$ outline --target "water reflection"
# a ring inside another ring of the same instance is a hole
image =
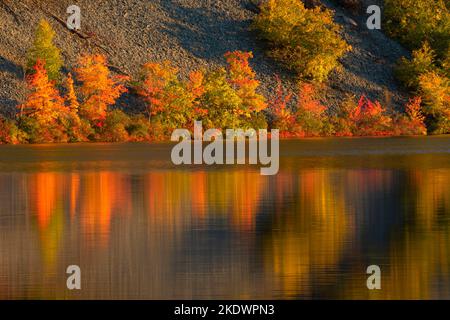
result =
[[[112,151],[92,146],[85,159],[76,161],[54,154],[65,153],[57,147],[39,149],[29,149],[30,157],[42,157],[39,166],[28,163],[14,163],[14,170],[0,171],[0,298],[253,298],[362,298],[367,299],[428,298],[450,298],[450,191],[450,153],[446,151],[420,153],[408,152],[415,143],[422,149],[423,141],[408,140],[406,151],[374,155],[329,154],[334,142],[310,142],[315,154],[322,150],[327,155],[311,156],[304,142],[290,142],[285,146],[279,175],[270,177],[261,176],[255,167],[204,168],[170,169],[164,161],[142,157],[116,158],[116,152],[144,154],[152,145],[119,145]],[[73,263],[82,268],[82,290],[77,292],[65,290],[65,268]],[[372,264],[380,265],[382,270],[382,291],[367,291],[365,268]],[[0,168],[7,168],[9,159],[2,159]],[[24,149],[8,150],[12,153],[22,154]],[[381,138],[376,142],[391,150]],[[95,152],[104,152],[105,160]],[[171,146],[157,146],[168,151]],[[339,141],[339,150],[345,149]]]

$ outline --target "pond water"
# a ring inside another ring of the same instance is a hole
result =
[[[193,166],[174,167],[170,160],[171,144],[101,144],[0,146],[0,299],[31,298],[44,299],[230,299],[297,299],[332,298],[355,299],[450,299],[450,137],[426,137],[422,138],[322,139],[281,141],[279,174],[274,176],[262,176],[257,165]],[[81,269],[81,290],[68,291],[66,267],[77,264]],[[381,267],[381,290],[368,290],[366,269],[370,264]]]

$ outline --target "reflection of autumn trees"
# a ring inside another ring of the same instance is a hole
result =
[[[94,265],[125,257],[124,270],[138,270],[141,281],[148,270],[142,269],[151,261],[153,289],[173,282],[170,264],[182,260],[187,266],[179,266],[185,280],[195,282],[189,273],[203,270],[193,270],[200,258],[212,270],[225,273],[237,281],[224,284],[221,293],[228,294],[239,288],[239,294],[252,296],[255,291],[254,279],[245,272],[255,272],[261,279],[257,290],[262,297],[274,294],[284,297],[311,296],[320,295],[319,290],[344,298],[433,298],[435,294],[448,295],[450,244],[450,195],[448,191],[450,173],[448,169],[398,170],[327,168],[304,168],[297,171],[283,170],[275,177],[262,177],[257,170],[236,170],[158,170],[136,174],[118,171],[44,172],[0,176],[0,195],[11,194],[3,199],[2,212],[23,211],[29,224],[26,228],[38,242],[22,245],[39,256],[26,258],[31,269],[38,260],[49,273],[61,269],[67,247],[76,244],[72,250],[85,252],[84,258]],[[378,258],[382,258],[382,292],[370,292],[365,288],[367,262]],[[215,231],[206,231],[212,224],[231,239],[245,239],[245,243],[229,245],[223,252],[208,239]],[[203,257],[196,257],[189,246],[199,244],[212,246],[198,251]],[[0,261],[0,271],[11,273],[17,262],[7,264]],[[226,255],[237,245],[247,254]],[[123,277],[119,286],[129,285],[134,278]],[[5,252],[6,246],[13,246],[12,242],[0,243],[0,252]],[[202,279],[214,284],[217,279],[205,274]],[[123,274],[123,270],[118,267],[110,273]],[[395,223],[388,222],[390,215],[395,216]],[[392,212],[382,212],[386,207],[394,208]],[[103,270],[99,268],[94,275],[99,277]],[[44,287],[54,285],[43,280]],[[12,185],[11,191],[1,185]],[[186,256],[180,257],[180,252],[186,252]]]
[[[399,241],[393,243],[389,253],[389,266],[386,271],[385,288],[382,295],[383,298],[426,299],[438,298],[432,294],[435,288],[439,288],[441,295],[449,297],[450,292],[448,287],[439,283],[449,283],[450,251],[450,179],[448,170],[435,169],[426,171],[411,173],[410,179],[414,181],[411,189],[405,191],[405,203],[412,203],[411,209],[411,231],[400,236]]]
[[[450,270],[450,194],[449,190],[450,174],[447,169],[435,169],[423,171],[410,171],[407,176],[408,182],[403,193],[404,212],[407,225],[403,232],[394,234],[387,252],[382,254],[386,255],[386,265],[382,266],[382,291],[372,291],[366,290],[364,285],[365,277],[355,278],[344,285],[339,293],[342,298],[375,299],[430,299],[449,296],[450,292],[448,287]]]
[[[293,201],[288,201],[286,206],[275,215],[271,235],[266,241],[265,260],[267,272],[273,272],[278,280],[276,286],[283,296],[310,295],[314,281],[313,276],[327,277],[327,272],[332,270],[338,264],[343,252],[345,244],[352,236],[353,213],[346,202],[341,186],[333,181],[333,172],[325,170],[312,170],[308,171],[301,171],[298,176],[285,176],[277,181],[277,187],[293,186],[295,192]],[[283,203],[283,199],[279,199],[278,203]],[[277,193],[277,197],[285,195]]]

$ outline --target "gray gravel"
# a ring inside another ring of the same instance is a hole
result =
[[[255,14],[248,0],[132,0],[78,0],[77,4],[82,8],[82,31],[91,34],[95,40],[108,48],[110,63],[132,75],[136,75],[141,65],[150,60],[161,61],[170,59],[185,77],[190,70],[201,68],[206,69],[225,64],[222,55],[229,50],[253,51],[255,57],[251,63],[262,83],[261,91],[269,96],[274,92],[274,74],[279,74],[288,87],[295,88],[295,75],[265,55],[266,47],[249,28]],[[324,102],[335,106],[348,92],[357,95],[365,94],[386,103],[389,108],[395,108],[405,101],[406,93],[401,92],[392,75],[392,64],[408,52],[378,31],[370,31],[365,28],[365,15],[352,16],[329,1],[322,1],[326,6],[336,10],[336,21],[344,26],[343,36],[355,49],[342,60],[343,68],[332,73],[329,84],[323,95]],[[37,3],[44,4],[45,8],[64,19],[66,9],[73,1],[2,0],[0,4],[0,107],[2,114],[12,115],[17,104],[24,99],[26,91],[22,80],[26,51],[31,43],[35,27],[41,18],[47,18],[57,32],[56,44],[60,47],[69,70],[75,67],[77,56],[85,52],[103,52],[89,42],[70,33],[53,19],[37,8]],[[119,101],[124,108],[138,110],[142,107],[138,100],[125,97]],[[357,28],[348,22],[350,17],[357,23]]]

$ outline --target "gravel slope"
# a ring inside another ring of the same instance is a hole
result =
[[[37,22],[44,17],[50,21],[57,32],[56,43],[62,50],[67,67],[71,69],[75,65],[77,56],[85,52],[103,52],[92,44],[98,42],[107,49],[111,64],[132,75],[136,74],[143,63],[150,60],[171,60],[184,76],[191,70],[197,68],[210,68],[224,63],[222,57],[227,50],[252,50],[255,56],[252,63],[262,83],[261,91],[269,95],[273,92],[275,74],[279,74],[290,88],[295,87],[295,75],[264,54],[265,46],[249,28],[255,13],[248,0],[80,0],[76,3],[82,8],[82,31],[92,36],[91,40],[84,40],[69,32],[55,20],[39,9],[39,5],[65,20],[67,7],[74,1],[12,0],[1,0],[0,6],[0,109],[2,113],[12,115],[17,104],[24,99],[26,91],[22,83],[26,51],[30,45]],[[334,72],[330,78],[329,88],[323,94],[324,103],[335,105],[347,93],[358,95],[365,94],[386,103],[390,108],[394,108],[404,101],[405,93],[400,91],[392,75],[392,65],[402,55],[407,55],[407,51],[378,31],[370,31],[365,28],[364,16],[354,16],[328,1],[322,1],[326,6],[336,10],[336,21],[344,26],[343,36],[355,49],[342,60],[343,68]],[[128,97],[120,100],[124,107],[138,110],[142,107],[137,99]],[[357,22],[358,26],[351,24],[349,18]]]

